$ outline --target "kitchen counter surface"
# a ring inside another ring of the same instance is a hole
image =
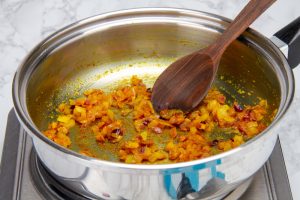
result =
[[[29,51],[43,39],[57,30],[73,22],[90,16],[116,10],[141,7],[167,7],[186,8],[214,13],[230,18],[234,18],[241,9],[248,1],[242,0],[174,0],[170,1],[156,0],[91,0],[87,1],[73,0],[0,0],[0,113],[0,159],[1,157],[4,137],[8,113],[13,106],[11,94],[12,81],[15,71]],[[288,112],[281,121],[277,130],[280,138],[289,179],[293,196],[295,200],[300,199],[300,190],[296,188],[300,185],[300,125],[299,121],[300,117],[300,65],[293,70],[296,82],[296,88],[294,100]],[[299,16],[300,10],[300,0],[277,0],[272,7],[265,12],[251,27],[268,37],[270,37],[281,28]]]

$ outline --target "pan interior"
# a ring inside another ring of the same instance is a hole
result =
[[[56,107],[63,102],[81,96],[83,91],[89,88],[100,88],[109,91],[126,79],[128,79],[133,75],[138,75],[150,88],[159,74],[175,59],[211,44],[219,34],[216,29],[198,25],[161,22],[137,23],[114,26],[107,29],[102,29],[86,32],[80,36],[59,45],[37,64],[30,77],[27,88],[27,107],[34,123],[39,130],[45,130],[49,122],[54,121],[57,114]],[[243,105],[254,105],[262,98],[267,100],[271,110],[278,109],[280,102],[280,85],[274,67],[267,56],[257,48],[255,42],[247,40],[247,35],[252,33],[246,33],[230,45],[222,57],[218,73],[214,85],[226,95],[229,103],[236,100]],[[74,150],[78,149],[75,138],[76,128],[71,135]],[[92,149],[98,149],[95,141],[90,144]]]

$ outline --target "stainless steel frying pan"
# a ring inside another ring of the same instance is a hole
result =
[[[222,17],[206,13],[188,10],[164,8],[154,8],[152,9],[138,9],[115,12],[89,18],[71,25],[55,33],[40,43],[28,56],[19,68],[15,76],[13,88],[13,98],[16,112],[22,124],[33,139],[35,150],[44,165],[58,181],[85,197],[101,199],[169,199],[179,198],[186,199],[219,199],[223,197],[256,172],[264,163],[272,152],[277,136],[274,130],[288,108],[292,100],[294,92],[294,85],[293,74],[287,61],[279,49],[268,39],[253,30],[249,29],[229,47],[222,58],[217,77],[214,84],[218,88],[225,93],[229,101],[235,99],[244,104],[256,104],[260,98],[267,99],[272,111],[277,109],[277,114],[270,126],[262,133],[239,147],[230,151],[204,159],[175,164],[153,165],[133,165],[90,158],[60,146],[49,140],[41,133],[53,119],[55,107],[64,100],[77,97],[86,89],[98,87],[108,91],[120,81],[133,75],[139,75],[150,87],[154,82],[156,77],[175,59],[212,43],[227,26],[228,20]],[[183,189],[184,179],[189,181],[189,189]],[[300,23],[299,17],[292,27]]]

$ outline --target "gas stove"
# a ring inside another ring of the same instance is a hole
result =
[[[0,170],[0,200],[38,200],[42,199],[53,200],[62,200],[66,199],[75,200],[86,200],[87,198],[82,196],[79,194],[66,188],[53,178],[40,161],[32,147],[32,140],[20,125],[12,109],[8,117],[8,121],[6,130],[5,141]],[[224,200],[235,200],[239,199],[244,200],[291,200],[292,198],[289,183],[279,140],[278,140],[271,156],[264,166],[252,177],[237,188],[224,198]]]

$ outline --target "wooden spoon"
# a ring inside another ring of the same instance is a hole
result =
[[[196,107],[206,95],[215,77],[221,57],[226,49],[239,35],[245,31],[247,27],[271,5],[277,0],[250,0],[250,1],[239,14],[235,19],[227,28],[224,32],[214,43],[207,47],[198,51],[192,53],[179,59],[173,63],[159,76],[154,85],[151,99],[155,110],[158,111],[165,109],[180,109],[187,112]]]

